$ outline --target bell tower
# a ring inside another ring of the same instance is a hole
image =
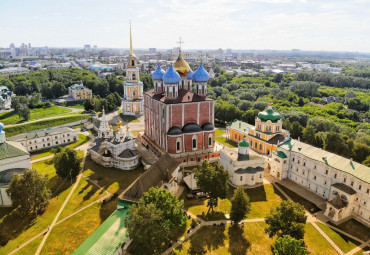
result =
[[[131,22],[130,23],[130,54],[128,58],[128,66],[126,76],[127,81],[136,82],[140,80],[139,73],[139,69],[137,66],[137,59],[133,51],[132,41]]]

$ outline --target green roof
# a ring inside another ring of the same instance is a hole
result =
[[[247,135],[249,133],[249,129],[254,128],[254,125],[249,124],[245,122],[235,119],[235,120],[230,122],[227,124],[229,128],[230,128],[245,134]]]
[[[242,141],[239,142],[239,145],[243,147],[249,147],[250,146],[248,142],[246,141],[245,136]]]
[[[266,109],[268,110],[258,113],[258,117],[263,121],[267,121],[269,120],[273,122],[276,122],[281,119],[281,117],[279,113],[273,111],[273,109]]]
[[[321,162],[338,170],[349,174],[367,183],[370,183],[370,168],[366,166],[346,158],[324,150],[302,142],[297,140],[291,139],[277,146],[287,151],[292,151],[303,155],[314,160]]]
[[[25,148],[19,143],[17,142],[7,141],[5,142],[0,144],[0,160],[2,160],[7,158],[11,158],[20,156],[29,155],[29,154]]]
[[[127,212],[132,203],[127,201],[119,201],[117,205],[118,205],[118,209],[113,212],[95,231],[93,234],[88,237],[85,241],[73,254],[78,255],[113,255],[124,243],[128,237],[128,232],[125,226],[125,219],[128,217]]]
[[[280,151],[277,151],[277,156],[281,158],[287,158],[287,156],[284,152]]]

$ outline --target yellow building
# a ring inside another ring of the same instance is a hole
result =
[[[241,121],[235,120],[229,123],[227,127],[227,138],[237,142],[241,141],[245,136],[250,145],[250,148],[259,153],[269,155],[273,151],[277,151],[277,145],[284,141],[289,136],[289,132],[283,129],[282,128],[282,122],[280,114],[276,112],[272,109],[272,103],[270,103],[266,111],[260,112],[256,118],[255,122],[255,126],[249,124]]]
[[[69,94],[69,96],[73,98],[75,100],[85,100],[91,98],[92,98],[92,91],[93,90],[89,89],[81,84],[74,84],[68,88]]]

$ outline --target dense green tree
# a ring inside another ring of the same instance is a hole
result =
[[[182,210],[184,206],[182,201],[181,203],[176,196],[170,192],[164,189],[161,189],[153,187],[148,190],[149,191],[143,194],[141,201],[145,204],[150,204],[150,203],[154,204],[156,208],[161,210],[163,212],[162,217],[168,227],[172,228],[178,226],[183,226],[186,222],[186,218]]]
[[[345,142],[341,135],[335,132],[327,132],[327,133],[324,139],[324,150],[325,150],[342,155],[344,151],[347,151],[346,143]]]
[[[303,240],[298,240],[288,235],[284,235],[284,236],[277,238],[275,242],[273,252],[274,250],[274,255],[308,255],[309,253],[307,249]]]
[[[370,155],[366,157],[366,159],[361,163],[364,165],[370,167]]]
[[[91,98],[87,99],[86,99],[83,104],[84,106],[85,111],[92,111],[94,108],[93,103],[93,99],[89,99]]]
[[[303,127],[301,126],[299,122],[295,121],[291,124],[291,125],[289,130],[292,138],[297,139],[302,136]]]
[[[293,81],[289,83],[289,87],[291,91],[297,94],[298,96],[303,97],[309,98],[314,97],[318,95],[318,89],[320,86],[320,84],[316,82],[308,81]]]
[[[277,73],[276,75],[275,73],[273,80],[272,81],[276,83],[280,83],[283,79],[283,77],[284,77],[282,73]]]
[[[27,107],[22,107],[18,112],[19,117],[25,120],[26,121],[28,121],[30,118],[30,109],[26,106]]]
[[[266,109],[268,104],[267,102],[265,102],[259,101],[255,103],[254,108],[259,110],[262,111]]]
[[[294,238],[299,239],[303,239],[304,235],[305,229],[304,229],[307,218],[305,214],[305,210],[303,206],[297,203],[290,201],[282,201],[279,206],[271,210],[270,214],[266,218],[266,222],[267,226],[265,230],[269,235],[271,237],[276,235],[279,237],[285,235],[289,235]]]
[[[79,172],[80,172],[81,168],[81,164],[82,160],[78,155],[76,151],[68,147],[63,148],[59,153],[55,154],[54,161],[54,166],[56,170],[57,175],[63,178],[69,177],[72,178],[76,177]]]
[[[249,200],[249,198],[242,187],[238,187],[234,192],[234,194],[231,200],[231,208],[230,217],[231,219],[234,223],[238,223],[245,218],[246,215],[250,212],[251,208]]]
[[[213,212],[214,207],[217,207],[218,201],[219,198],[224,199],[226,197],[228,186],[227,182],[229,177],[228,172],[224,170],[223,166],[217,164],[214,166],[210,165],[208,161],[204,160],[194,171],[194,173],[197,185],[199,187],[206,193],[209,195],[208,206],[209,208],[208,213],[210,210]]]
[[[309,117],[307,114],[297,109],[296,109],[292,108],[294,109],[284,110],[280,112],[281,116],[285,119],[289,119],[290,122],[298,121],[304,128],[307,124]]]
[[[7,187],[7,192],[11,199],[12,203],[15,208],[19,207],[19,210],[23,213],[29,213],[29,212],[37,214],[41,212],[47,207],[48,203],[51,193],[47,186],[47,178],[39,173],[35,170],[26,170],[21,174],[14,174],[14,175],[8,188]]]
[[[316,131],[314,127],[312,126],[306,126],[308,127],[304,128],[302,138],[303,141],[312,145],[315,145],[316,143],[315,135]]]
[[[162,250],[163,245],[168,242],[170,238],[171,230],[163,219],[163,211],[155,206],[156,205],[152,203],[146,204],[141,200],[138,205],[133,205],[129,208],[128,212],[128,216],[125,220],[125,224],[128,230],[130,238],[134,241],[137,251],[140,251],[140,254],[160,254]]]
[[[241,100],[239,104],[238,103],[238,108],[243,111],[246,111],[253,108],[253,103],[250,102],[245,100]]]
[[[260,110],[248,110],[244,112],[241,118],[244,121],[250,124],[254,125],[255,123],[256,116],[258,115],[259,111]]]

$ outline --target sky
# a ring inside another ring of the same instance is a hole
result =
[[[97,45],[98,47],[129,48],[129,20],[132,20],[133,47],[145,49],[151,47],[162,49],[177,47],[177,42],[180,35],[184,41],[183,49],[257,49],[288,50],[292,49],[336,51],[370,52],[370,0],[204,0],[69,0],[0,0],[0,47],[8,47],[11,42],[18,47],[22,42],[29,43],[33,46],[66,47],[82,47],[86,44]]]

